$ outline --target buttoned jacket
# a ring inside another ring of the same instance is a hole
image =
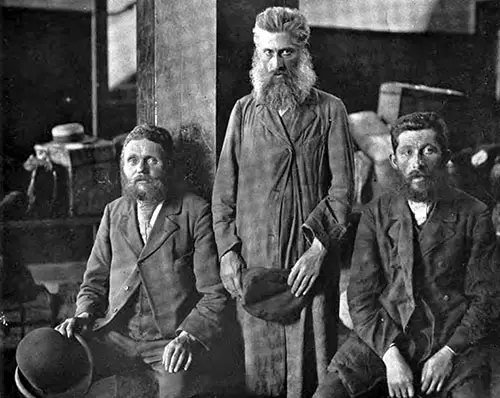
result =
[[[348,293],[349,310],[354,324],[354,333],[334,357],[329,369],[338,371],[353,396],[370,388],[370,383],[385,376],[384,365],[380,359],[388,348],[407,332],[410,319],[418,303],[424,302],[431,319],[433,334],[427,351],[427,357],[446,345],[459,354],[476,345],[488,333],[490,324],[499,314],[498,285],[498,265],[494,231],[489,212],[486,205],[461,191],[446,187],[441,190],[437,202],[419,232],[414,227],[411,211],[405,198],[397,194],[386,194],[368,205],[361,218],[355,244]],[[425,289],[417,289],[414,285],[415,247],[420,249],[420,257],[428,273],[422,280],[426,281]],[[454,378],[466,377],[456,372]]]
[[[146,244],[142,242],[137,221],[136,202],[123,196],[106,206],[78,296],[76,313],[89,312],[97,317],[94,326],[95,331],[111,324],[142,283],[152,309],[155,322],[163,337],[167,339],[174,338],[180,329],[187,331],[208,347],[213,337],[219,333],[221,313],[226,303],[226,296],[220,280],[216,249],[213,235],[210,208],[207,202],[194,195],[172,198],[164,202]]]

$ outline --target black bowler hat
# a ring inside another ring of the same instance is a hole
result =
[[[75,339],[65,337],[52,328],[45,327],[34,330],[25,336],[18,345],[16,352],[17,367],[15,373],[15,382],[20,392],[27,398],[37,398],[48,397],[52,398],[83,397],[89,388],[92,380],[92,371],[93,363],[90,351],[86,343],[79,335],[75,335]]]
[[[292,323],[300,317],[301,310],[309,300],[309,295],[297,297],[291,293],[291,288],[287,282],[290,270],[260,267],[247,268],[242,271],[242,287],[243,291],[242,304],[243,308],[249,313],[254,316],[266,320],[286,324]]]

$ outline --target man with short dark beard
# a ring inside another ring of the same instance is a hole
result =
[[[138,125],[125,139],[121,156],[122,180],[124,195],[106,206],[78,296],[75,317],[66,320],[56,328],[62,334],[70,338],[76,333],[87,332],[89,345],[94,356],[94,379],[125,372],[143,372],[157,379],[160,397],[190,397],[209,388],[210,377],[208,371],[212,366],[208,352],[220,331],[221,313],[226,303],[226,295],[220,279],[210,208],[207,202],[196,196],[178,191],[173,180],[173,143],[169,132],[162,128],[149,125]],[[130,391],[116,392],[119,397],[132,396]]]
[[[221,275],[224,286],[237,299],[237,311],[244,342],[246,386],[248,393],[263,396],[307,397],[312,394],[319,380],[323,379],[328,364],[336,348],[336,334],[338,299],[339,245],[344,235],[353,197],[353,158],[346,111],[340,99],[312,87],[316,80],[307,46],[310,33],[305,17],[297,10],[281,7],[271,7],[258,14],[253,32],[255,48],[251,73],[253,92],[237,101],[230,118],[215,180],[213,202],[214,229],[221,262]],[[295,320],[275,321],[267,315],[255,316],[244,309],[244,274],[260,268],[285,270],[285,288],[295,296],[306,298],[306,303]]]
[[[329,368],[328,376],[319,387],[313,398],[382,397],[387,396],[401,398],[425,396],[459,398],[488,397],[488,372],[482,340],[499,314],[498,254],[495,248],[495,233],[487,206],[463,192],[448,186],[444,177],[445,165],[449,158],[447,129],[444,122],[435,112],[409,114],[400,118],[391,129],[393,152],[390,162],[401,178],[401,191],[384,195],[367,206],[359,222],[351,267],[351,275],[348,291],[348,304],[354,327],[352,334],[335,355]]]

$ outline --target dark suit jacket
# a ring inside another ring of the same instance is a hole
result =
[[[458,190],[444,188],[426,223],[422,227],[418,237],[414,237],[412,214],[405,198],[400,195],[388,194],[379,198],[370,204],[363,213],[358,229],[352,262],[351,277],[348,289],[348,300],[355,333],[338,352],[332,361],[331,368],[339,370],[352,395],[369,388],[375,377],[385,377],[385,368],[380,359],[388,348],[407,332],[407,326],[420,297],[416,297],[413,284],[414,238],[418,241],[423,261],[428,266],[426,303],[433,316],[432,324],[433,334],[428,351],[428,357],[447,344],[457,353],[464,353],[486,336],[491,322],[499,313],[498,291],[497,262],[493,261],[495,234],[488,209],[483,203]]]
[[[212,338],[220,332],[221,313],[226,303],[226,295],[220,280],[216,248],[213,235],[210,208],[207,202],[193,194],[170,199],[163,204],[146,245],[142,241],[138,227],[135,201],[122,197],[106,206],[78,296],[76,313],[89,312],[100,318],[95,321],[94,330],[98,330],[111,323],[142,282],[145,287],[157,326],[165,339],[174,338],[179,330],[186,330],[208,348]]]

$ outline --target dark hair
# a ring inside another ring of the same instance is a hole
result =
[[[436,132],[436,139],[438,143],[443,151],[448,151],[448,130],[444,119],[438,114],[434,112],[417,112],[405,115],[396,120],[390,131],[391,137],[391,141],[394,152],[396,151],[398,144],[398,138],[404,131],[415,131],[419,130],[430,129]]]
[[[310,35],[310,30],[305,17],[299,10],[286,7],[269,7],[257,15],[255,25],[253,30],[254,34],[254,42],[258,33],[257,28],[274,33],[281,33],[285,32],[290,34],[297,44],[304,47],[308,42]]]
[[[171,160],[173,153],[173,140],[171,135],[169,131],[161,127],[149,124],[140,124],[135,127],[126,137],[123,143],[122,149],[124,149],[130,141],[135,140],[147,139],[151,141],[160,144],[163,150],[166,160],[172,161]],[[122,151],[122,157],[123,155],[123,150]]]

